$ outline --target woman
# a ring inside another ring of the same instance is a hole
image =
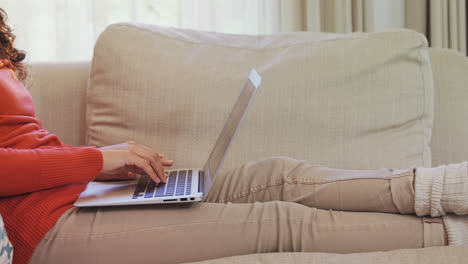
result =
[[[167,176],[162,168],[169,167],[174,163],[148,148],[133,142],[101,148],[68,146],[44,129],[35,114],[31,96],[21,83],[28,75],[22,62],[26,55],[13,47],[14,37],[6,23],[6,13],[0,9],[0,210],[15,250],[13,263],[177,263],[259,252],[291,251],[356,252],[462,244],[468,241],[468,221],[462,216],[441,216],[447,213],[468,214],[467,164],[463,163],[430,169],[396,171],[388,169],[360,171],[330,169],[287,158],[272,158],[248,164],[218,176],[204,203],[97,208],[73,208],[73,203],[90,180],[133,179],[136,173],[146,173],[156,182],[165,182]],[[358,213],[328,210],[367,211]]]

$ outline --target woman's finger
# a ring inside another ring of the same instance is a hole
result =
[[[144,159],[148,161],[156,173],[160,181],[164,183],[166,182],[167,175],[165,174],[163,166],[159,158],[158,154],[153,152],[149,152],[144,148],[139,145],[137,145],[134,151],[139,157]]]
[[[174,161],[172,160],[170,160],[160,159],[163,166],[167,167],[171,167],[173,165]]]
[[[128,171],[124,171],[124,172],[119,173],[113,176],[113,179],[116,180],[132,180],[136,178],[136,175],[133,173]]]
[[[128,178],[131,179],[136,179],[136,174],[132,172],[128,172]]]
[[[151,155],[157,155],[161,161],[161,162],[163,166],[167,166],[169,167],[173,165],[173,160],[169,160],[163,159],[164,157],[163,155],[155,152],[151,149],[145,146],[136,144],[137,145]]]
[[[133,156],[132,161],[133,164],[144,170],[145,173],[156,183],[162,182],[158,176],[151,165],[151,164],[149,161],[138,156]]]

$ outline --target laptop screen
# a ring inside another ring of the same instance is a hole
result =
[[[237,100],[231,113],[224,127],[217,140],[217,141],[203,170],[205,175],[204,178],[204,186],[205,194],[209,190],[218,170],[220,167],[236,133],[240,124],[246,113],[255,95],[257,90],[261,83],[262,79],[256,71],[252,69],[241,93]]]

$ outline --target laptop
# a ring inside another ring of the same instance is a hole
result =
[[[117,181],[105,182],[91,181],[73,205],[77,207],[108,206],[145,204],[178,203],[185,203],[202,201],[210,189],[218,171],[221,165],[237,131],[261,83],[262,79],[257,72],[253,69],[250,73],[246,82],[223,129],[220,134],[205,165],[202,169],[195,168],[168,170],[168,177],[166,183],[155,184],[148,175],[137,175],[136,179],[129,181]]]

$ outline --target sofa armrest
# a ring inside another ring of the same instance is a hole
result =
[[[432,165],[436,166],[441,164],[456,163],[464,161],[468,159],[468,121],[466,117],[468,110],[468,58],[462,54],[452,50],[436,48],[431,48],[429,51],[433,72],[435,93],[434,112],[434,122],[433,133],[431,142],[432,160]]]

